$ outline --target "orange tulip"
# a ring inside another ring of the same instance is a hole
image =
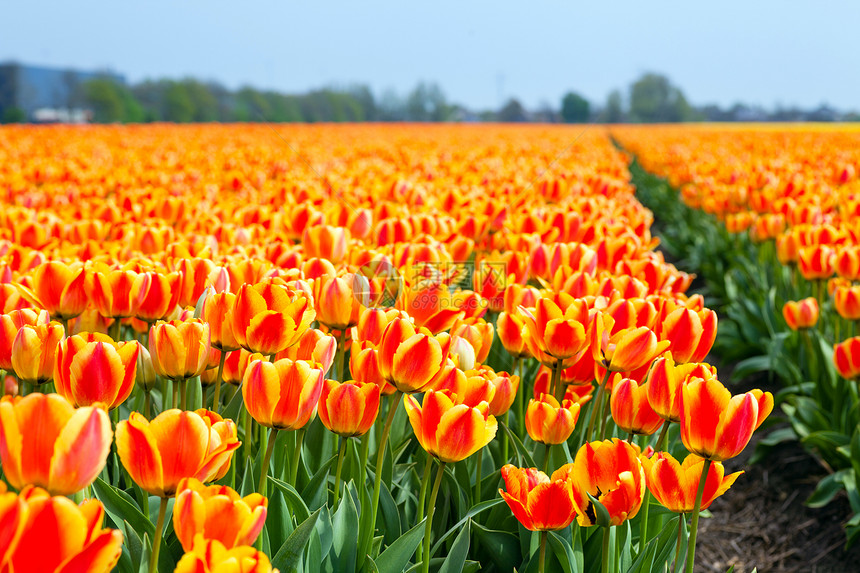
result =
[[[324,383],[324,374],[321,368],[316,368],[306,361],[283,359],[273,363],[260,360],[252,361],[246,370],[242,385],[242,391],[244,402],[249,414],[259,423],[267,427],[282,430],[296,430],[304,427],[311,420],[321,395]]]
[[[527,529],[533,531],[547,531],[564,529],[572,523],[576,516],[576,509],[573,503],[572,483],[567,472],[563,469],[558,470],[549,477],[543,472],[533,468],[517,468],[509,463],[500,469],[507,491],[498,490],[519,522]]]
[[[844,378],[848,380],[853,380],[860,379],[860,337],[852,337],[834,346],[833,362],[839,374]]]
[[[134,481],[143,489],[153,495],[164,497],[173,497],[182,478],[195,478],[205,483],[217,480],[227,473],[234,450],[239,447],[236,427],[232,420],[222,418],[203,409],[196,412],[171,409],[163,412],[150,422],[138,412],[132,412],[128,420],[120,421],[116,429],[117,450],[122,463]]]
[[[185,553],[178,563],[174,573],[277,573],[264,553],[249,546],[239,546],[228,549],[220,541],[213,539],[206,539],[199,533],[194,539],[192,551]]]
[[[457,403],[455,394],[445,390],[441,391],[428,390],[425,394],[421,405],[412,395],[405,395],[404,402],[411,425],[419,442],[426,452],[445,463],[461,461],[485,446],[494,438],[497,430],[497,422],[494,416],[488,414],[489,404],[483,401],[475,407]]]
[[[596,498],[608,511],[611,523],[605,525],[619,525],[628,519],[632,519],[639,511],[646,491],[646,482],[638,448],[625,441],[614,438],[609,440],[586,443],[577,453],[573,464],[569,464],[558,471],[566,470],[573,480],[573,499],[577,512],[578,523],[582,526],[591,526],[597,524],[597,517],[595,509],[587,494]]]
[[[793,330],[798,330],[811,328],[817,323],[819,316],[819,307],[817,299],[809,297],[800,301],[787,301],[784,305],[782,310],[784,318],[789,328]]]
[[[467,376],[473,373],[478,373],[496,388],[493,396],[489,403],[489,413],[497,417],[505,414],[511,407],[516,397],[520,384],[520,380],[519,376],[511,375],[506,372],[495,372],[489,366],[483,365],[474,370],[466,372]]]
[[[20,380],[38,385],[51,381],[53,377],[54,364],[57,348],[65,333],[63,326],[55,321],[48,324],[25,325],[19,330],[13,342],[11,357],[12,367]]]
[[[753,433],[773,410],[773,398],[770,392],[763,392],[756,390],[734,396],[715,378],[706,379],[694,378],[681,387],[681,438],[684,445],[690,452],[715,461],[721,461],[736,456],[745,448]]]
[[[79,491],[93,482],[105,465],[112,438],[111,425],[107,413],[99,407],[85,407],[77,410],[59,395],[35,393],[22,397],[0,399],[0,459],[7,481],[19,490],[28,484],[45,488],[56,495],[68,495]]]
[[[496,330],[501,342],[504,347],[512,357],[517,358],[530,355],[528,349],[525,339],[528,333],[523,318],[516,314],[507,313],[503,311],[498,315],[496,323]]]
[[[100,502],[94,499],[86,500],[79,506],[64,496],[53,497],[43,489],[27,487],[18,496],[19,507],[24,507],[18,539],[10,546],[0,545],[0,567],[9,572],[48,573],[79,571],[89,573],[109,573],[117,563],[122,552],[123,535],[119,530],[103,529],[104,510]],[[4,532],[0,529],[0,542]]]
[[[269,355],[275,354],[297,343],[316,317],[312,302],[302,291],[293,289],[273,279],[260,283],[242,285],[237,293],[233,313],[233,333],[239,345],[249,351]]]
[[[13,310],[6,314],[0,315],[0,369],[7,370],[12,370],[12,351],[13,343],[20,329],[26,325],[34,326],[38,324],[48,325],[49,321],[49,316],[46,310],[41,311],[34,309],[22,309],[20,310]]]
[[[417,326],[426,328],[432,335],[449,329],[458,318],[462,318],[465,313],[455,294],[442,284],[421,284],[404,290],[403,294],[396,300],[396,309],[407,312]]]
[[[694,510],[696,497],[703,470],[704,459],[694,454],[688,454],[681,464],[667,452],[658,452],[654,458],[641,457],[643,464],[649,489],[663,506],[676,513],[689,513]],[[713,462],[710,466],[707,475],[700,509],[707,509],[715,499],[727,491],[743,471],[725,475],[723,465],[719,462]]]
[[[230,487],[217,485],[205,486],[198,479],[187,478],[180,481],[177,491],[173,514],[173,524],[177,537],[185,551],[192,551],[195,537],[201,535],[208,540],[216,540],[228,548],[246,545],[252,545],[262,531],[266,519],[268,500],[260,494],[254,493],[242,498]]]
[[[90,275],[91,286],[89,287],[91,300],[101,316],[113,318],[123,318],[135,316],[137,312],[137,300],[132,296],[134,283],[139,274],[131,270],[106,270],[94,272]]]
[[[51,261],[41,265],[34,271],[32,279],[33,289],[32,293],[40,307],[48,311],[51,316],[64,320],[68,320],[82,313],[86,308],[88,301],[86,290],[86,272],[82,264],[76,263],[70,265],[57,261]]]
[[[565,399],[561,404],[550,394],[541,394],[539,399],[530,399],[525,416],[525,423],[528,434],[535,442],[547,444],[560,444],[568,440],[574,429],[580,413],[580,403]]]
[[[236,296],[229,292],[216,293],[212,289],[203,301],[200,318],[210,325],[210,342],[213,347],[223,352],[238,350],[240,346],[233,333],[233,312]]]
[[[379,368],[378,355],[378,350],[370,343],[364,343],[358,344],[354,342],[351,348],[349,370],[353,378],[357,381],[363,383],[373,383],[380,387],[381,394],[386,395],[390,395],[397,391],[395,387],[387,382],[383,377]]]
[[[177,269],[181,277],[180,284],[180,295],[177,302],[181,306],[196,306],[197,302],[207,288],[211,287],[218,293],[230,291],[230,281],[228,273],[224,267],[218,267],[211,259],[199,258],[186,258],[180,259]]]
[[[357,325],[354,331],[353,340],[372,343],[373,345],[377,345],[381,342],[382,335],[389,322],[397,317],[404,317],[408,316],[393,309],[371,308],[366,308],[361,314]]]
[[[372,426],[379,411],[380,389],[376,384],[353,381],[348,381],[342,384],[334,380],[326,379],[324,383],[320,398],[318,411],[321,422],[325,427],[334,433],[344,437],[351,437],[365,434]]]
[[[648,391],[647,384],[639,385],[636,381],[629,378],[624,378],[614,383],[610,399],[610,405],[612,417],[616,424],[622,431],[639,435],[650,435],[656,432],[663,424],[664,420],[654,411],[649,402],[647,396]]]
[[[28,509],[26,503],[14,493],[8,492],[6,484],[0,480],[0,570],[5,571],[5,565],[13,553],[27,522],[27,513]]]
[[[837,312],[843,319],[856,321],[860,319],[860,285],[846,286],[837,286],[833,294],[835,308]]]
[[[438,340],[425,332],[417,332],[409,319],[397,318],[393,319],[386,327],[379,346],[378,361],[380,372],[385,380],[403,392],[409,393],[422,391],[430,386],[445,364],[446,357]]]
[[[671,352],[676,363],[700,362],[705,359],[715,341],[717,328],[717,316],[714,311],[707,309],[697,312],[689,308],[679,307],[670,312],[663,320],[658,331],[661,340],[667,340],[671,342],[668,348]]]
[[[686,381],[694,377],[703,378],[716,378],[716,370],[710,365],[703,363],[690,363],[676,365],[669,351],[655,361],[646,378],[647,395],[650,406],[663,420],[674,422],[680,422],[680,403],[681,395],[680,388]]]
[[[127,399],[134,387],[140,345],[136,342],[121,342],[117,344],[106,335],[91,333],[72,336],[61,341],[57,349],[53,378],[58,392],[77,407],[94,405],[101,402],[110,410],[117,407]]]
[[[210,333],[209,324],[199,319],[192,319],[187,321],[176,320],[168,322],[159,322],[151,327],[149,335],[149,351],[157,374],[163,377],[178,380],[190,378],[201,374],[208,366],[210,355]]]
[[[813,245],[801,249],[799,253],[798,267],[803,277],[807,280],[820,280],[829,278],[834,274],[835,266],[835,252],[833,248],[827,245]]]
[[[291,360],[304,360],[316,363],[322,367],[324,372],[328,372],[334,361],[337,348],[337,342],[334,336],[327,334],[320,330],[311,328],[306,331],[301,337],[298,343],[276,354],[276,361],[287,357]]]
[[[307,256],[326,259],[335,265],[340,263],[346,255],[350,238],[349,233],[345,228],[326,225],[318,225],[305,228],[302,237],[302,246]]]
[[[136,309],[134,317],[150,323],[164,319],[176,308],[181,291],[181,275],[177,273],[162,274],[155,272],[143,272],[136,277],[131,290],[132,304]]]
[[[324,276],[314,281],[314,294],[315,306],[318,322],[332,329],[342,330],[357,325],[364,308],[353,291],[352,284],[352,276],[348,275],[346,277]]]
[[[843,278],[852,281],[860,280],[860,246],[856,245],[846,245],[839,248],[835,260],[835,269],[837,274]]]
[[[658,341],[657,337],[651,329],[644,327],[622,329],[610,336],[610,329],[606,327],[612,324],[612,319],[603,315],[599,315],[595,318],[593,351],[594,359],[600,362],[604,368],[614,372],[629,372],[643,367],[647,365],[669,347],[670,343],[667,339]]]
[[[527,330],[526,343],[532,355],[545,365],[550,366],[561,360],[565,367],[572,365],[576,356],[588,347],[591,342],[587,328],[588,322],[588,309],[583,299],[579,299],[570,304],[564,311],[553,301],[545,297],[538,300],[533,313],[523,307],[519,308]]]

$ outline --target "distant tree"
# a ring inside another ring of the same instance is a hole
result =
[[[218,120],[218,101],[210,90],[209,86],[199,81],[192,79],[185,79],[181,83],[185,90],[192,105],[193,113],[191,121],[198,122],[210,122]]]
[[[569,92],[562,98],[561,115],[564,122],[569,123],[584,123],[588,121],[590,114],[590,102],[578,94],[573,92]]]
[[[450,114],[450,107],[447,102],[444,94],[439,86],[434,83],[430,83],[420,82],[410,93],[406,100],[406,110],[407,118],[411,121],[443,121],[447,120]]]
[[[185,84],[180,82],[170,82],[164,93],[164,119],[168,121],[182,123],[194,121],[196,111],[194,106],[194,102]]]
[[[2,117],[0,117],[0,123],[8,124],[15,123],[21,123],[26,121],[27,117],[25,112],[19,108],[12,106],[4,109],[3,112]]]
[[[677,122],[690,120],[691,109],[686,99],[680,89],[672,85],[667,77],[659,74],[646,73],[630,86],[630,113],[632,121],[649,123],[656,122]]]
[[[235,116],[238,121],[252,122],[271,121],[272,113],[272,108],[269,100],[264,94],[253,88],[249,87],[243,87],[236,93],[236,103]]]
[[[393,89],[388,89],[383,92],[379,102],[379,119],[383,121],[405,121],[407,115],[405,102],[402,99]]]
[[[497,112],[497,120],[501,122],[525,122],[528,118],[525,110],[520,102],[515,99],[511,99]]]
[[[614,89],[608,96],[605,108],[598,118],[601,123],[621,123],[624,119],[624,113],[622,97],[620,91]]]
[[[84,87],[84,104],[92,109],[94,115],[93,120],[98,123],[107,123],[123,121],[125,108],[119,86],[115,82],[105,78],[97,78],[87,82]]]
[[[359,105],[362,109],[362,114],[365,121],[377,121],[379,119],[379,112],[377,104],[372,92],[368,86],[364,85],[351,85],[346,91]]]

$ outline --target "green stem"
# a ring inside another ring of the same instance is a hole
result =
[[[485,448],[482,447],[478,450],[476,458],[476,481],[474,494],[474,498],[472,505],[478,504],[481,500],[481,491],[482,469],[483,452]]]
[[[304,436],[307,428],[301,428],[296,431],[296,445],[294,450],[290,469],[291,473],[290,478],[290,485],[297,488],[297,484],[298,470],[300,462]]]
[[[586,434],[586,442],[590,442],[593,434],[594,427],[597,417],[598,411],[602,409],[602,401],[605,387],[611,374],[611,371],[607,369],[603,380],[599,386],[597,396],[595,397],[593,407]]]
[[[343,383],[346,379],[344,368],[345,350],[345,331],[343,331],[336,337],[336,363],[338,382]]]
[[[245,437],[244,444],[245,454],[246,460],[250,460],[252,456],[253,442],[252,423],[250,414],[246,408],[244,410],[244,433]]]
[[[680,555],[682,544],[683,528],[686,518],[684,512],[679,515],[679,520],[675,554],[675,558],[673,566],[673,573],[677,571]]]
[[[540,547],[539,560],[538,573],[544,573],[545,569],[546,553],[546,549],[547,531],[541,531],[540,536]]]
[[[669,427],[671,423],[669,420],[665,420],[655,446],[655,452],[663,451],[668,434]]]
[[[545,452],[543,463],[543,470],[545,474],[548,474],[549,463],[550,459],[551,448],[551,444],[546,443],[544,452]]]
[[[429,484],[431,477],[432,464],[434,459],[429,453],[426,457],[425,467],[421,482],[418,499],[417,514],[416,522],[420,523],[424,516],[425,510],[425,502],[428,484]],[[422,557],[422,551],[423,547],[420,543],[417,548],[417,553],[416,555],[417,561],[421,561]]]
[[[551,379],[550,392],[560,404],[562,402],[564,395],[564,387],[561,383],[562,360],[558,360],[553,366]]]
[[[603,531],[602,550],[602,560],[601,573],[609,573],[610,571],[609,567],[610,541],[610,526],[605,526]]]
[[[518,437],[522,440],[524,439],[526,434],[524,413],[525,411],[525,394],[527,387],[524,380],[525,366],[525,361],[518,357],[514,365],[520,369],[520,384],[515,398],[518,427]]]
[[[187,379],[183,378],[178,381],[178,383],[180,394],[180,410],[186,410],[187,404]]]
[[[422,569],[423,573],[429,573],[431,554],[430,550],[431,546],[432,522],[436,502],[443,477],[446,463],[441,461],[432,490],[427,513],[427,519],[425,527],[423,558],[423,565]]]
[[[264,497],[267,497],[267,481],[269,464],[273,451],[276,440],[276,434],[277,430],[275,428],[271,428],[268,432],[264,431],[262,433],[261,448],[262,446],[262,441],[267,443],[264,457],[260,472],[260,479],[258,489],[258,493]]]
[[[222,379],[224,367],[227,355],[227,351],[221,350],[220,358],[215,383],[213,399],[213,412],[220,414],[220,398]]]
[[[162,538],[165,519],[168,502],[168,498],[162,497],[160,501],[159,511],[157,520],[152,552],[150,562],[149,573],[156,573],[158,566],[157,566]]]
[[[507,463],[508,459],[509,451],[509,441],[508,434],[506,431],[502,433],[502,460],[503,464]],[[506,429],[509,427],[510,408],[505,414],[503,423]]]
[[[401,401],[402,394],[399,390],[392,395],[388,413],[383,428],[382,435],[379,442],[378,447],[376,467],[374,479],[374,487],[371,502],[371,535],[375,530],[376,520],[378,512],[379,497],[381,491],[382,469],[385,451],[394,417]]]
[[[611,412],[611,400],[608,399],[604,401],[603,411],[600,420],[600,426],[598,436],[598,440],[602,441],[605,437],[605,435],[607,424],[607,420],[610,416]]]
[[[114,321],[111,326],[111,337],[115,342],[119,342],[121,337],[121,318],[114,318]]]
[[[334,495],[333,508],[337,507],[339,499],[339,494],[342,468],[348,442],[348,438],[340,436],[338,441],[340,442],[335,476]]]
[[[370,432],[368,432],[363,435],[361,439],[360,462],[359,466],[361,470],[360,477],[362,485],[364,484],[366,477],[366,469],[369,452]]]
[[[147,390],[144,390],[145,395],[144,406],[144,415],[148,421],[151,419],[151,404],[152,400],[151,395],[151,391]]]
[[[648,533],[648,524],[650,504],[650,493],[646,488],[641,511],[642,514],[640,526],[640,541],[639,545],[641,553],[648,541],[649,534]]]
[[[705,459],[703,466],[703,470],[699,482],[696,500],[692,514],[692,519],[688,547],[687,562],[686,569],[687,573],[693,573],[697,535],[697,530],[700,510],[707,474],[711,464],[711,460]]]
[[[810,333],[810,329],[802,329],[801,332],[808,355],[809,367],[811,380],[817,383],[819,378],[818,373],[817,356],[813,347]]]

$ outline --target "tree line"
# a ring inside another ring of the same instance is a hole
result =
[[[287,94],[271,90],[261,90],[247,86],[233,91],[216,82],[208,82],[190,78],[180,80],[160,79],[124,85],[107,78],[100,78],[84,83],[75,98],[92,111],[92,121],[102,123],[122,122],[129,123],[164,121],[181,123],[192,122],[278,122],[459,121],[602,123],[664,123],[694,121],[828,121],[857,119],[857,114],[844,114],[823,105],[814,110],[788,109],[767,110],[739,103],[727,108],[711,105],[697,107],[690,104],[680,88],[662,74],[645,73],[625,90],[613,90],[601,106],[573,91],[566,93],[556,109],[547,103],[534,110],[527,110],[518,99],[511,98],[497,110],[472,111],[449,100],[436,83],[421,82],[403,96],[390,89],[377,96],[366,84],[317,89],[301,94]]]

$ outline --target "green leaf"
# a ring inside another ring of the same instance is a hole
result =
[[[294,573],[300,571],[302,553],[307,545],[318,519],[321,510],[317,510],[301,523],[284,542],[272,559],[272,566],[278,569],[283,573]]]
[[[108,484],[100,478],[96,478],[93,484],[93,491],[117,527],[121,527],[125,520],[140,534],[145,533],[149,534],[150,538],[154,537],[155,527],[130,498],[120,490]]]
[[[401,573],[413,555],[424,537],[426,518],[414,527],[395,540],[388,548],[383,551],[375,561],[375,565],[380,573]]]
[[[454,542],[448,555],[445,559],[438,573],[459,573],[463,571],[470,544],[470,531],[471,519],[468,519],[465,526],[456,537]]]
[[[236,421],[237,425],[239,424],[239,416],[243,409],[244,403],[243,399],[242,386],[240,385],[237,389],[236,393],[227,405],[222,414],[223,418],[228,418]]]
[[[281,480],[269,476],[268,479],[272,483],[282,492],[287,503],[298,521],[304,521],[310,516],[310,512],[301,495],[297,492],[293,486]]]
[[[432,548],[431,553],[436,553],[441,544],[449,537],[462,528],[468,520],[484,511],[504,502],[504,500],[500,497],[480,503],[472,507],[463,518],[459,521],[436,541]]]
[[[390,545],[401,535],[402,527],[400,516],[396,502],[390,492],[385,482],[381,483],[379,506],[380,512],[384,526],[384,532],[385,542]],[[369,488],[363,488],[365,492]]]
[[[331,557],[334,568],[338,573],[355,573],[359,526],[358,513],[352,495],[348,494],[343,496],[339,506],[332,519],[333,540]]]
[[[522,562],[522,557],[517,536],[510,532],[504,531],[492,530],[488,529],[473,521],[472,525],[475,529],[475,536],[477,541],[486,551],[490,558],[500,570],[505,570],[510,568],[511,564]]]
[[[520,459],[520,467],[538,467],[530,453],[525,447],[520,439],[504,424],[499,424],[506,432],[510,440],[514,445],[516,452]]]
[[[627,571],[627,573],[649,573],[654,570],[659,571],[664,569],[664,565],[668,566],[673,558],[680,516],[676,516],[669,520],[658,535],[650,540],[639,554]],[[682,546],[680,559],[683,559],[686,545],[683,541],[686,537],[686,521],[682,534]]]
[[[818,508],[823,507],[830,503],[835,497],[844,487],[841,479],[843,474],[852,470],[845,469],[829,475],[820,480],[815,489],[806,502],[809,507]]]
[[[320,469],[314,474],[308,484],[302,492],[302,498],[308,501],[310,508],[317,509],[326,503],[328,495],[327,488],[326,488],[329,469],[337,461],[337,455],[334,455],[322,465]]]

